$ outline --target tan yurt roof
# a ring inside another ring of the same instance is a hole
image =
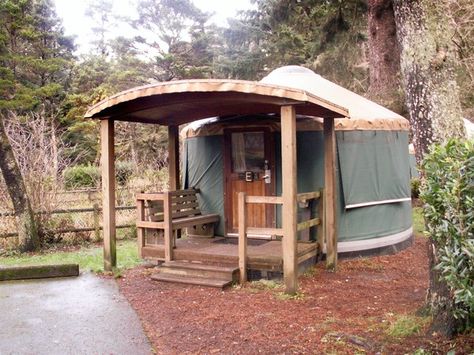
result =
[[[330,81],[315,73],[311,70],[300,66],[286,66],[274,70],[259,82],[263,83],[291,87],[306,91],[327,101],[344,107],[349,109],[349,119],[376,120],[406,120],[405,118],[394,112],[367,99]]]
[[[302,90],[333,104],[346,108],[349,113],[347,118],[336,118],[336,130],[409,130],[409,121],[396,113],[332,82],[315,73],[311,70],[300,66],[285,66],[275,70],[261,80],[260,83]],[[210,118],[191,123],[182,130],[182,135],[187,136],[220,134],[229,121]],[[322,130],[322,120],[316,117],[299,117],[298,128],[304,130]],[[260,120],[255,124],[260,124],[264,121]],[[275,128],[279,123],[275,122]],[[242,123],[248,126],[248,122]]]

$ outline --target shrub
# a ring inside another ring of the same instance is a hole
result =
[[[425,176],[420,195],[425,204],[424,209],[424,214],[427,225],[427,233],[437,247],[437,257],[438,263],[435,268],[449,287],[454,303],[453,315],[460,323],[463,328],[472,328],[474,324],[474,186],[474,141],[465,142],[452,140],[445,145],[434,146],[426,157],[422,166]]]
[[[421,182],[419,178],[412,178],[410,183],[411,187],[411,196],[414,200],[415,199],[419,198],[420,192],[420,186]]]
[[[77,165],[65,169],[63,175],[66,189],[89,188],[94,188],[99,186],[99,182],[101,178],[101,173],[99,167],[94,166],[90,165]]]
[[[133,167],[134,169],[133,163],[128,161],[118,161],[115,166],[115,170],[116,180],[119,185],[125,185],[133,174],[134,170]]]

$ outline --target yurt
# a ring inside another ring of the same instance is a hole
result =
[[[297,66],[287,66],[275,70],[263,79],[261,83],[303,90],[326,101],[348,109],[349,117],[335,120],[337,161],[336,166],[338,254],[353,255],[394,252],[408,246],[412,240],[412,220],[411,213],[409,152],[409,123],[405,118],[318,75],[309,69]],[[203,211],[220,215],[220,221],[216,229],[216,235],[231,237],[237,236],[237,193],[243,191],[251,195],[280,196],[281,192],[282,171],[280,119],[277,114],[223,116],[194,121],[181,129],[182,153],[182,187],[199,189],[199,202]],[[298,115],[296,123],[297,131],[297,193],[320,190],[324,187],[324,165],[323,127],[322,120],[317,117]],[[249,226],[279,228],[284,212],[278,206],[268,205],[255,207],[249,211]],[[318,206],[299,204],[298,215],[302,219],[317,212]],[[317,229],[299,232],[298,240],[316,240]],[[276,238],[271,235],[248,235],[255,240]]]

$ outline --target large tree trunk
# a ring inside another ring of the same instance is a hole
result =
[[[22,251],[31,251],[39,248],[39,238],[33,211],[30,204],[23,179],[5,130],[4,121],[4,112],[0,112],[0,169],[3,175],[14,209],[17,221],[19,241],[19,249]]]
[[[368,0],[368,29],[369,39],[368,43],[369,55],[369,75],[370,83],[368,91],[368,96],[373,100],[399,113],[403,112],[404,106],[403,99],[400,88],[399,72],[400,70],[400,51],[396,33],[396,27],[392,0]]]
[[[449,8],[444,0],[437,1],[419,0],[394,0],[395,17],[397,28],[397,35],[401,49],[401,73],[413,134],[417,163],[421,162],[423,157],[432,143],[441,143],[452,137],[465,137],[465,130],[463,122],[457,84],[455,78],[456,56],[452,43],[453,29],[449,15]],[[432,329],[450,336],[455,332],[457,323],[452,314],[453,299],[449,289],[445,282],[439,279],[439,272],[433,269],[437,262],[437,251],[440,246],[430,239],[428,254],[430,263],[430,283],[427,301],[431,307],[433,314]]]
[[[433,143],[441,143],[452,137],[465,137],[465,129],[463,123],[457,83],[455,77],[456,55],[452,40],[454,36],[454,31],[449,14],[449,8],[444,0],[434,2],[427,0],[394,0],[394,5],[397,35],[401,49],[401,65],[402,83],[405,89],[406,101],[413,133],[417,163],[420,163],[429,146]]]

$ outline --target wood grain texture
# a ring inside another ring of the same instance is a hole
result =
[[[286,289],[285,293],[294,294],[297,292],[297,253],[296,249],[297,245],[297,181],[296,170],[297,166],[296,143],[296,119],[295,108],[292,106],[283,106],[281,109],[281,146],[282,154],[282,187],[283,207],[282,220],[284,235],[282,242],[283,248],[283,257],[284,279]]]
[[[250,113],[273,112],[278,113],[280,106],[285,105],[297,104],[298,113],[321,117],[348,117],[348,110],[305,91],[281,86],[270,85],[252,81],[207,79],[199,79],[197,80],[186,80],[158,83],[131,89],[117,94],[103,100],[89,109],[84,117],[97,118],[113,118],[117,120],[133,120],[135,116],[142,117],[149,120],[166,125],[176,125],[176,121],[189,122],[201,118],[236,114],[243,111]]]
[[[111,271],[116,265],[116,231],[115,208],[115,162],[114,139],[114,121],[109,119],[107,120],[102,120],[100,124],[101,144],[101,163],[103,212],[103,240],[104,262],[104,271]]]
[[[137,232],[138,252],[141,258],[142,256],[143,258],[142,251],[142,250],[146,243],[145,234],[145,229],[137,225]],[[145,219],[145,212],[144,201],[142,200],[137,200],[137,222],[146,220]]]
[[[275,163],[273,137],[268,127],[254,127],[248,128],[242,127],[234,129],[226,129],[224,132],[224,172],[226,181],[225,186],[224,203],[226,219],[226,233],[234,233],[238,231],[237,202],[239,192],[245,192],[249,196],[273,196],[276,190],[275,179]],[[271,183],[267,185],[262,178],[251,182],[246,182],[239,177],[239,174],[232,171],[232,133],[240,133],[242,132],[263,132],[264,136],[264,155],[266,160],[268,160],[272,176]],[[274,227],[276,222],[275,219],[275,206],[268,204],[251,204],[247,206],[247,225],[253,227]]]
[[[247,206],[245,201],[246,197],[246,192],[238,192],[238,231],[239,235],[238,244],[239,266],[240,280],[241,285],[247,281],[247,218]]]
[[[174,191],[179,190],[179,178],[180,174],[179,167],[179,133],[178,126],[173,125],[168,127],[168,145],[169,181],[169,190]]]
[[[325,211],[324,207],[325,201],[324,193],[325,195],[324,189],[322,189],[320,194],[320,198],[318,202],[318,217],[320,218],[321,222],[318,226],[317,230],[317,234],[318,252],[322,255],[324,249],[325,237]]]
[[[172,242],[173,234],[172,224],[171,203],[171,197],[169,193],[165,193],[164,200],[164,219],[163,223],[164,229],[164,237],[165,257],[165,261],[168,262],[173,259],[173,240]]]
[[[336,163],[336,140],[334,123],[334,119],[326,119],[324,121],[324,157],[325,197],[324,199],[325,203],[325,218],[326,246],[326,267],[330,270],[336,270],[337,266],[337,240],[336,207],[335,175]]]

